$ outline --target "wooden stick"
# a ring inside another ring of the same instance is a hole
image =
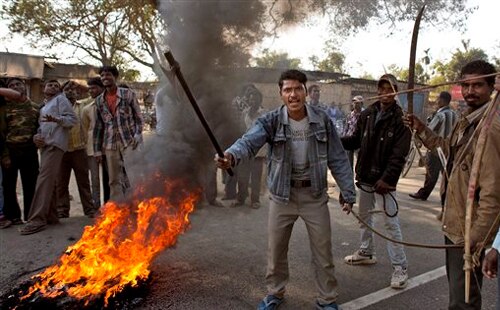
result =
[[[416,52],[418,40],[418,36],[420,25],[424,10],[426,6],[425,1],[417,16],[415,21],[413,30],[412,35],[410,51],[409,70],[409,74],[407,87],[411,89],[414,88],[415,80],[415,72]],[[410,91],[407,95],[407,113],[413,114],[414,93]]]
[[[483,75],[476,76],[473,78],[459,80],[455,81],[439,83],[438,84],[430,85],[418,88],[415,88],[403,90],[389,94],[383,95],[379,95],[366,98],[363,100],[376,100],[384,97],[390,95],[396,95],[403,94],[411,92],[420,92],[432,89],[443,86],[449,85],[458,84],[469,81],[479,79],[493,76],[500,75],[500,71],[499,73],[495,73]]]
[[[172,67],[176,76],[179,81],[189,100],[195,112],[203,126],[211,141],[219,157],[224,158],[224,154],[216,138],[206,120],[193,95],[191,91],[180,70],[179,65],[172,55],[171,51],[167,51],[163,54],[167,60]],[[230,168],[226,170],[229,175],[232,176],[234,175],[233,171]]]

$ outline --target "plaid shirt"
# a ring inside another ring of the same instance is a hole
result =
[[[254,157],[262,146],[267,143],[269,147],[268,170],[267,180],[269,189],[274,199],[284,203],[288,202],[290,196],[292,167],[291,140],[292,136],[286,106],[277,109],[267,113],[260,117],[242,138],[238,139],[227,151],[235,158],[237,164]],[[311,183],[311,191],[318,196],[327,191],[327,170],[330,169],[346,201],[354,204],[356,197],[352,171],[347,157],[340,140],[328,116],[322,109],[306,105],[307,114],[312,134],[309,138],[308,155]]]
[[[361,114],[361,111],[352,110],[350,114],[347,119],[346,126],[344,131],[343,136],[351,136],[354,134],[357,124],[358,121]]]
[[[93,135],[94,141],[94,156],[102,155],[103,150],[117,150],[121,144],[125,148],[134,142],[134,136],[142,134],[143,125],[143,121],[136,95],[131,89],[123,88],[117,88],[117,105],[114,117],[109,108],[105,98],[107,91],[98,96],[95,101],[97,114],[96,122]]]

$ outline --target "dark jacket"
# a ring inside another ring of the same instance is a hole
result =
[[[346,150],[354,150],[359,149],[358,159],[356,165],[356,179],[363,183],[373,185],[380,179],[392,186],[396,186],[405,163],[406,157],[409,151],[411,140],[411,130],[405,126],[402,120],[403,112],[399,105],[394,104],[387,109],[378,122],[375,122],[380,109],[380,102],[376,102],[361,113],[356,129],[352,136],[342,138],[342,144]]]

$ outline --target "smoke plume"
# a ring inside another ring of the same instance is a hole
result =
[[[250,59],[250,49],[273,29],[270,25],[292,23],[297,20],[304,10],[302,5],[294,4],[294,8],[288,6],[289,1],[262,2],[257,0],[241,1],[213,0],[205,1],[158,1],[156,5],[167,25],[168,32],[166,42],[176,60],[198,104],[220,145],[223,150],[232,144],[244,131],[241,122],[231,103],[243,84],[247,83],[236,73],[238,68],[247,67]],[[204,187],[207,182],[207,178],[215,174],[213,159],[216,152],[190,104],[184,97],[183,91],[179,84],[163,78],[160,82],[161,88],[157,95],[158,133],[146,147],[141,158],[137,158],[136,173],[147,178],[150,173],[159,169],[162,174],[172,177],[188,177],[196,185]]]

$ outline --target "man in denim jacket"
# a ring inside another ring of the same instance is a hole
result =
[[[269,207],[268,230],[268,264],[266,278],[268,294],[259,304],[259,309],[274,309],[282,302],[289,276],[288,270],[287,253],[289,241],[294,223],[298,217],[302,218],[306,225],[310,240],[317,287],[319,295],[315,305],[320,309],[338,309],[336,302],[337,296],[332,254],[330,216],[327,203],[329,198],[327,192],[327,168],[330,169],[345,199],[343,210],[349,213],[355,199],[355,192],[352,173],[348,159],[332,122],[323,110],[305,104],[307,79],[305,74],[296,70],[282,72],[279,82],[280,94],[285,105],[260,117],[251,128],[226,151],[223,158],[216,156],[217,167],[227,169],[255,156],[264,144],[268,143],[268,175],[267,180],[271,195]]]

